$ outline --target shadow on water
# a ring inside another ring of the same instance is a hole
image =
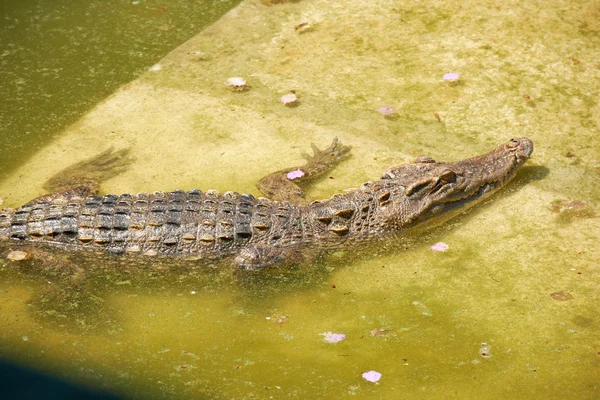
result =
[[[535,166],[525,165],[518,171],[514,179],[510,182],[509,187],[520,187],[536,181],[540,181],[546,178],[550,174],[550,169],[544,166]]]

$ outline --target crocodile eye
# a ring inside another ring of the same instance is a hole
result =
[[[382,179],[394,179],[396,177],[395,174],[390,171],[385,171],[382,175]]]
[[[435,160],[428,156],[422,155],[416,158],[415,163],[435,163]]]
[[[518,139],[514,139],[513,137],[508,143],[508,147],[513,148],[515,148],[519,146],[520,142]]]
[[[446,183],[454,181],[456,177],[456,174],[451,170],[444,170],[441,174],[440,178],[441,178],[442,181]]]

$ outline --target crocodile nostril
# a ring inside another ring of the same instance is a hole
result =
[[[512,149],[517,149],[517,150],[521,156],[528,157],[532,154],[533,150],[533,143],[530,139],[526,138],[512,138],[507,144],[508,147]]]

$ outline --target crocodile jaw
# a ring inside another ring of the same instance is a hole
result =
[[[416,163],[392,168],[384,173],[382,182],[394,181],[394,186],[398,189],[397,200],[381,211],[381,220],[384,228],[398,232],[427,221],[438,224],[480,202],[507,184],[530,156],[533,150],[533,143],[527,138],[513,139],[482,155],[456,162],[438,162],[426,157],[420,157]]]

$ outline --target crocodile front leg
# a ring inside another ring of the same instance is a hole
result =
[[[314,144],[311,145],[314,153],[312,157],[304,152],[303,157],[308,161],[302,166],[283,169],[270,174],[261,179],[257,185],[257,187],[264,195],[272,200],[283,201],[287,201],[299,204],[306,203],[305,194],[299,185],[304,185],[309,184],[322,177],[329,171],[345,159],[349,154],[351,147],[341,144],[336,137],[329,147],[323,150],[318,149]]]

